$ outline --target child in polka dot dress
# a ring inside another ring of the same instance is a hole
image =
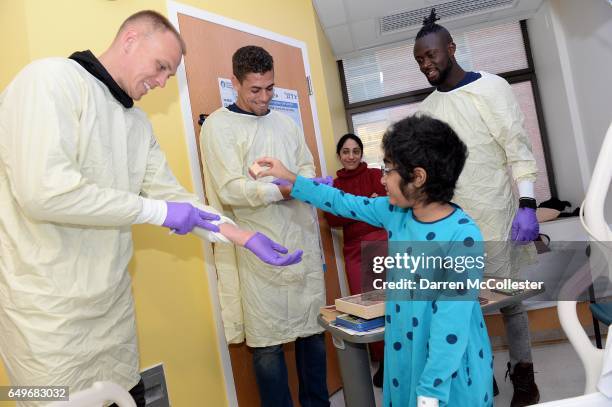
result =
[[[395,257],[399,247],[409,252],[413,242],[415,247],[439,244],[438,256],[483,256],[482,237],[478,228],[471,218],[451,201],[456,183],[465,161],[467,149],[450,127],[443,122],[426,116],[410,116],[398,122],[388,129],[382,140],[386,166],[381,181],[388,191],[388,197],[372,198],[357,197],[291,173],[276,159],[267,157],[257,160],[258,164],[270,167],[259,175],[286,179],[294,183],[291,196],[339,216],[356,219],[386,229],[389,235],[390,255]],[[409,407],[449,406],[472,407],[493,406],[493,363],[491,347],[480,306],[474,294],[467,300],[453,297],[450,289],[434,298],[426,297],[434,291],[387,290],[385,336],[384,407]],[[472,278],[482,271],[473,266],[463,273],[448,272],[449,276]],[[393,281],[398,274],[388,270],[387,281]],[[418,284],[419,272],[407,274]],[[415,297],[412,301],[408,292]]]

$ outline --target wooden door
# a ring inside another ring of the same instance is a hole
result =
[[[231,58],[236,49],[246,45],[256,45],[264,48],[274,57],[275,86],[286,89],[297,90],[301,115],[306,142],[313,156],[319,177],[321,167],[314,126],[302,53],[300,48],[184,14],[178,13],[179,29],[187,47],[187,54],[184,59],[195,136],[200,134],[199,114],[209,114],[221,106],[218,78],[232,78]],[[244,343],[240,345],[230,345],[230,355],[238,402],[241,407],[256,406],[260,405],[256,383],[252,365],[252,353]],[[330,230],[320,211],[319,220],[323,247],[327,269],[325,278],[327,303],[331,303],[340,296],[340,292],[332,240]],[[327,351],[327,375],[330,394],[336,392],[341,386],[337,357],[330,336],[326,333]],[[285,356],[289,372],[289,380],[294,404],[299,405],[297,396],[298,382],[295,366],[294,344],[286,344],[285,349]],[[196,141],[199,159],[199,143]]]

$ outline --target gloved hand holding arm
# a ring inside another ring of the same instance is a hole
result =
[[[166,217],[162,225],[171,229],[179,235],[183,235],[191,232],[196,226],[213,232],[219,232],[220,230],[218,226],[210,222],[213,220],[220,220],[220,216],[216,214],[211,213],[201,210],[186,202],[166,202],[167,206],[167,212]]]
[[[133,224],[140,224],[147,223],[159,226],[164,226],[170,228],[174,232],[181,235],[189,233],[196,227],[215,232],[219,232],[219,227],[210,221],[216,221],[221,219],[218,214],[204,211],[194,206],[188,202],[180,202],[168,201],[139,197],[142,204],[141,210]]]
[[[530,181],[522,181],[518,183],[519,193],[521,197],[519,201],[519,208],[512,223],[511,232],[511,239],[515,242],[529,242],[537,239],[539,232],[539,224],[536,215],[536,203],[534,191],[534,183]]]
[[[298,250],[293,253],[286,255],[289,251],[284,247],[258,232],[247,231],[239,228],[233,224],[227,222],[216,225],[213,221],[222,221],[220,215],[201,210],[186,202],[170,202],[142,198],[143,208],[136,223],[148,223],[165,226],[182,235],[192,232],[197,232],[198,228],[219,233],[230,241],[239,246],[243,246],[252,252],[265,263],[277,266],[286,266],[299,263],[303,254],[302,250]]]

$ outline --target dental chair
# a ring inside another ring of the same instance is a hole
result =
[[[600,349],[602,348],[601,343],[601,335],[599,327],[598,322],[600,322],[607,326],[612,325],[612,302],[600,303],[595,302],[590,304],[589,308],[593,316],[595,331],[595,336],[597,348]]]
[[[557,307],[561,325],[571,344],[576,351],[584,367],[586,380],[584,392],[584,396],[538,404],[538,406],[608,406],[612,404],[612,327],[609,327],[606,349],[597,349],[591,342],[579,321],[576,308],[577,301],[559,301]],[[600,267],[594,268],[598,271],[606,270],[608,280],[612,280],[611,260],[609,254],[611,250],[612,232],[604,217],[604,204],[612,178],[612,164],[610,160],[612,156],[612,123],[608,130],[597,161],[585,200],[581,206],[580,220],[594,246],[598,246],[604,249],[599,251],[594,260],[592,250],[590,262],[598,261]]]

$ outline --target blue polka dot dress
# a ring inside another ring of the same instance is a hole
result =
[[[383,393],[384,399],[383,406],[417,406],[417,396],[437,398],[441,406],[484,407],[493,405],[492,383],[493,361],[490,343],[480,306],[474,294],[471,300],[455,300],[445,295],[433,298],[411,298],[407,291],[394,291],[391,296],[388,289],[386,306],[385,343],[385,364]],[[318,184],[298,176],[292,192],[293,197],[340,216],[360,220],[375,226],[384,227],[389,233],[389,255],[394,256],[400,251],[415,255],[414,251],[422,253],[423,248],[433,247],[439,243],[436,255],[471,255],[475,257],[483,254],[482,237],[478,228],[471,218],[458,207],[447,217],[432,223],[423,223],[414,218],[412,210],[400,208],[389,204],[388,197],[372,198],[356,197],[327,186]],[[400,276],[417,281],[427,275],[427,270],[410,273],[387,270],[387,281],[397,281]],[[453,276],[474,276],[473,269],[460,274],[448,273]]]

